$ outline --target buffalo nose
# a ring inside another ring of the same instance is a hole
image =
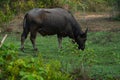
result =
[[[84,47],[78,47],[78,49],[82,49],[80,50],[84,51]]]
[[[82,51],[84,51],[84,48],[81,48]]]

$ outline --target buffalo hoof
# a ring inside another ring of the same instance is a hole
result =
[[[34,51],[38,51],[38,48],[34,48]]]
[[[24,52],[24,48],[20,48],[20,50]]]

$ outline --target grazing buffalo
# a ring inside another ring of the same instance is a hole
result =
[[[27,37],[27,36],[30,31],[30,39],[32,43],[34,49],[37,50],[35,43],[35,39],[38,31],[42,36],[49,35],[53,35],[57,34],[59,44],[59,48],[63,47],[62,46],[61,44],[62,40],[62,37],[67,37],[67,35],[70,39],[71,38],[78,44],[78,48],[82,50],[84,50],[85,46],[85,43],[86,41],[88,28],[83,32],[80,26],[76,20],[70,12],[64,9],[60,8],[46,9],[41,9],[37,8],[33,9],[26,13],[24,17],[23,26],[23,32],[21,36],[21,50],[25,49],[24,48],[24,42]]]

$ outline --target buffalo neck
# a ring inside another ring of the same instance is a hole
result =
[[[74,21],[72,21],[72,27],[75,40],[81,33],[83,33],[82,29],[81,28],[81,27],[78,22],[74,19]]]

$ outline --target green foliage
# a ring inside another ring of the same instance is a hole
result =
[[[58,51],[61,53],[59,54],[66,55],[68,57],[70,56],[68,55],[73,56],[72,59],[68,59],[71,61],[73,61],[73,64],[72,62],[64,63],[63,62],[64,67],[66,64],[66,70],[65,68],[66,72],[73,74],[74,74],[73,77],[76,78],[76,77],[81,79],[83,76],[90,78],[89,77],[89,73],[90,69],[97,61],[95,59],[96,55],[93,49],[85,49],[84,51],[78,50],[78,45],[77,44],[69,43],[65,43],[65,48],[64,49],[66,50],[62,50]]]
[[[13,13],[10,9],[9,5],[6,5],[5,8],[6,8],[6,12],[4,12],[0,10],[0,15],[1,19],[0,20],[0,24],[4,22],[6,22],[6,23],[10,21],[13,17]]]
[[[33,8],[39,7],[42,8],[46,6],[40,1],[38,2],[32,1],[34,0],[24,1],[26,2],[22,1],[15,1],[7,0],[5,1],[0,1],[0,7],[1,5],[0,12],[0,24],[4,23],[8,23],[13,17],[14,16],[17,14],[19,14],[27,11]]]
[[[94,0],[90,1],[92,0],[87,0],[85,4],[86,4],[87,8],[88,11],[97,12],[99,12],[107,10],[107,4],[105,0]],[[105,7],[106,7],[106,8],[105,9]]]
[[[25,0],[20,1],[16,0],[12,1],[14,0],[0,0],[0,18],[1,16],[0,23],[1,23],[10,21],[13,16],[20,13],[23,13],[33,8],[43,8],[48,7],[46,8],[55,7],[63,7],[67,5],[70,10],[73,11],[82,10],[83,12],[83,10],[95,12],[103,11],[107,10],[108,6],[109,8],[108,4],[110,4],[114,1],[117,4],[118,3],[117,9],[120,9],[119,6],[119,0],[94,0],[90,1],[92,0],[84,0],[86,1],[82,0],[31,0],[23,1]]]
[[[14,77],[14,80],[18,79],[19,78],[21,80],[32,80],[30,79],[35,80],[44,80],[44,78],[43,78],[46,74],[45,70],[44,69],[43,67],[42,69],[43,65],[44,64],[40,64],[43,63],[39,61],[41,60],[36,60],[33,58],[31,58],[29,57],[30,60],[27,60],[23,58],[24,59],[19,58],[21,59],[17,59],[14,61],[9,63],[9,66],[8,64],[6,72],[11,74],[7,75],[8,77],[8,79],[12,80]]]
[[[0,50],[0,56],[1,54],[0,61],[0,68],[1,72],[0,75],[0,79],[15,80],[71,80],[70,74],[64,73],[61,71],[61,63],[58,61],[52,60],[46,63],[44,61],[41,56],[35,57],[28,56],[24,57],[19,57],[17,48],[12,44],[7,44],[9,45],[4,45]]]
[[[66,79],[72,80],[72,78],[69,78],[71,76],[70,75],[66,73],[62,73],[60,69],[61,69],[61,63],[58,61],[53,61],[55,60],[51,61],[50,60],[49,64],[46,64],[46,67],[47,75],[50,75],[45,79],[48,80],[68,80]],[[67,75],[66,76],[66,74],[67,74]],[[51,77],[50,78],[50,76],[51,76]]]
[[[119,20],[120,22],[120,0],[107,0],[108,4],[108,5],[112,6],[112,19],[117,20]]]
[[[1,54],[0,59],[0,67],[1,71],[0,75],[0,79],[4,79],[2,78],[4,77],[9,73],[6,73],[6,70],[7,66],[9,63],[19,57],[16,56],[18,56],[17,52],[17,48],[12,44],[9,44],[5,46],[0,49],[0,56]]]
[[[115,18],[116,20],[120,20],[120,14],[119,10],[120,12],[119,8],[120,10],[119,2],[120,4],[119,0],[91,0],[93,1],[89,0],[84,0],[86,1],[82,0],[31,0],[23,1],[25,0],[20,1],[16,0],[12,1],[14,0],[0,0],[0,24],[8,23],[16,14],[24,13],[28,11],[33,8],[43,8],[48,7],[46,8],[55,7],[63,7],[67,6],[71,11],[75,12],[79,10],[84,11],[84,10],[87,11],[97,12],[106,11],[110,9],[110,7],[115,7],[114,9],[118,11],[119,12]]]
[[[79,58],[79,60],[80,64],[84,63],[86,65],[92,65],[92,63],[95,63],[94,57],[97,55],[94,54],[94,50],[90,49],[85,49],[85,51],[78,50],[78,45],[76,44],[71,43],[67,43],[66,42],[65,47],[66,45],[65,50],[60,50],[60,53],[63,54],[76,54]],[[68,46],[69,46],[69,47],[68,48]]]

